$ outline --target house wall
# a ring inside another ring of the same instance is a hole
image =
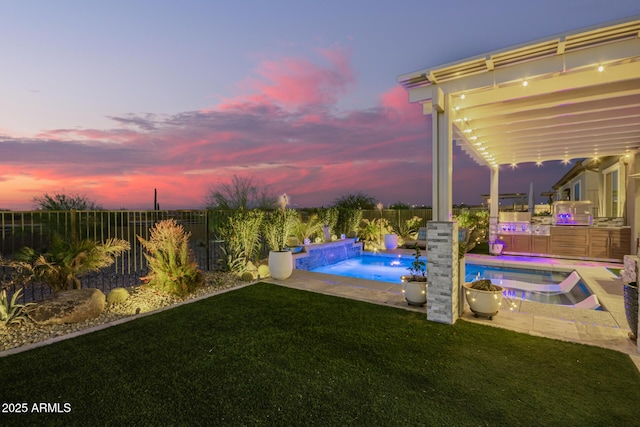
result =
[[[584,176],[585,184],[584,183],[585,190],[585,195],[584,200],[590,200],[593,204],[592,213],[593,217],[599,217],[599,207],[601,203],[601,199],[599,194],[599,173],[595,171],[586,170]]]
[[[628,194],[626,207],[627,211],[628,225],[631,225],[632,246],[630,250],[630,254],[637,254],[638,243],[637,240],[640,236],[640,214],[635,214],[640,211],[640,179],[632,178],[627,179],[627,194]],[[640,150],[637,151],[631,155],[628,167],[629,174],[640,174]]]
[[[590,200],[593,204],[593,210],[592,215],[596,217],[600,216],[599,211],[600,197],[599,199],[600,177],[598,171],[585,170],[578,175],[573,179],[558,189],[557,193],[556,200],[565,200],[562,196],[568,188],[571,200],[577,200],[573,190],[576,183],[580,182],[580,189],[579,200]]]

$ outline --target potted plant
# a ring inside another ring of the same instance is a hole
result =
[[[420,258],[421,254],[420,249],[416,244],[415,249],[414,260],[409,268],[407,268],[410,274],[401,277],[403,285],[403,292],[406,300],[409,305],[422,306],[426,303],[427,281],[426,270],[426,263]]]
[[[265,221],[263,230],[265,238],[270,248],[268,263],[270,271],[271,277],[275,279],[282,280],[286,279],[291,276],[293,269],[293,261],[292,252],[286,248],[287,240],[293,232],[295,226],[299,219],[296,211],[292,209],[287,209],[288,199],[287,195],[283,194],[279,199],[280,208],[272,213],[269,218]]]
[[[472,282],[468,282],[464,284],[466,298],[471,310],[476,318],[481,315],[488,317],[490,321],[498,313],[500,305],[502,301],[503,291],[502,287],[492,284],[491,280],[485,279],[480,279]]]

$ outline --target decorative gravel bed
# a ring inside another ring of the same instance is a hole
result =
[[[124,318],[151,311],[234,287],[244,283],[235,274],[216,272],[204,272],[205,284],[195,292],[183,298],[172,296],[141,285],[127,288],[131,296],[125,301],[118,304],[108,304],[101,315],[93,319],[78,323],[70,324],[41,326],[30,320],[18,325],[0,326],[0,352],[64,335]]]

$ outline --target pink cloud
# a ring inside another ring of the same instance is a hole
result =
[[[242,85],[254,93],[247,98],[250,102],[265,105],[275,104],[291,109],[312,105],[326,105],[335,104],[339,96],[345,93],[355,82],[350,62],[350,51],[340,47],[331,49],[318,49],[319,56],[326,62],[322,64],[317,64],[306,58],[286,58],[279,60],[265,60],[258,67],[256,71],[257,76],[246,80]],[[237,102],[231,105],[238,105]]]
[[[423,116],[419,105],[409,104],[406,92],[399,86],[393,86],[379,95],[379,102],[364,109],[338,111],[337,104],[357,83],[351,63],[351,52],[346,48],[319,49],[314,61],[308,58],[287,58],[263,61],[257,65],[255,76],[242,82],[243,93],[207,109],[164,116],[149,114],[127,114],[113,118],[114,129],[52,129],[31,138],[0,136],[0,180],[10,192],[0,193],[0,207],[15,207],[22,196],[23,208],[30,209],[33,196],[62,189],[84,194],[107,208],[151,208],[154,187],[158,189],[161,208],[201,208],[210,189],[235,175],[255,177],[278,193],[287,192],[297,206],[328,206],[337,196],[361,190],[386,204],[401,201],[418,204],[430,204],[431,182],[431,121]],[[454,148],[455,164],[454,199],[457,187],[467,191],[486,178],[488,188],[488,173]]]

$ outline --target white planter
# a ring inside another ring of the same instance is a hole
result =
[[[502,243],[490,243],[489,246],[489,251],[491,255],[501,255],[504,248],[504,244]]]
[[[498,314],[499,309],[502,299],[502,288],[498,291],[487,291],[472,289],[472,283],[468,282],[464,284],[466,299],[475,317],[480,315],[488,317],[491,320],[494,315]]]
[[[283,280],[288,278],[291,276],[293,269],[293,259],[291,251],[270,251],[269,256],[268,263],[271,277],[278,280]]]
[[[403,278],[402,280],[403,286],[403,292],[406,300],[409,305],[419,306],[423,306],[426,302],[427,294],[427,281],[420,282],[416,281],[408,281]]]
[[[397,248],[398,246],[398,235],[394,234],[385,234],[384,239],[385,248],[388,250],[393,250]]]

